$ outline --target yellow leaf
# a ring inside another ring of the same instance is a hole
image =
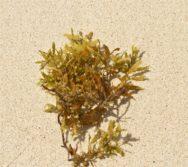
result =
[[[119,59],[117,62],[117,64],[121,65],[126,63],[126,60],[124,59]]]
[[[135,76],[130,79],[137,81],[143,81],[148,79],[143,75],[140,76]]]
[[[137,55],[139,51],[139,49],[137,47],[133,46],[132,47],[132,54],[136,54]]]
[[[123,150],[118,146],[116,146],[115,149],[116,152],[122,156],[126,155],[125,154]]]
[[[103,45],[103,47],[105,51],[106,56],[110,57],[109,56],[110,54],[110,51],[108,47],[109,46]]]
[[[108,131],[110,135],[112,134],[115,126],[115,121],[113,120],[112,122],[112,119],[109,123],[108,127]]]
[[[140,61],[142,60],[139,60],[129,69],[128,74],[133,72],[137,71],[137,70],[142,62]]]
[[[129,84],[125,84],[125,88],[129,90],[142,90],[144,89],[140,87],[135,85]]]
[[[93,32],[91,32],[87,35],[85,36],[90,40],[91,40],[93,36]]]
[[[40,50],[39,51],[39,52],[44,59],[46,60],[48,58],[48,54],[47,53]]]
[[[44,111],[48,113],[58,113],[58,111],[56,107],[57,106],[55,106],[51,104],[46,104],[45,107]]]
[[[79,35],[65,34],[64,36],[68,38],[70,40],[80,40],[80,36]]]
[[[138,72],[139,71],[149,72],[149,66],[144,66],[146,67],[138,67],[136,71]]]
[[[95,47],[99,42],[99,40],[94,40],[89,43],[90,47]]]
[[[91,143],[95,143],[101,136],[101,131],[99,130],[96,135],[95,135],[91,141]]]
[[[55,43],[53,41],[52,46],[52,52],[54,55],[55,51]]]

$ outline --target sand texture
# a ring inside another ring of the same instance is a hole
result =
[[[127,115],[130,119],[121,124],[136,137],[141,140],[133,144],[133,147],[127,146],[127,152],[125,157],[116,157],[112,159],[108,159],[97,162],[97,166],[104,167],[188,167],[188,131],[188,0],[0,0],[0,111],[1,130],[0,139],[1,144],[0,155],[0,167],[70,167],[71,163],[67,161],[67,153],[61,146],[61,139],[59,127],[55,115],[43,113],[43,105],[54,100],[40,88],[36,84],[40,76],[39,68],[35,63],[39,58],[38,49],[46,50],[50,48],[53,41],[56,42],[57,47],[62,46],[66,41],[64,33],[70,32],[71,26],[76,31],[88,32],[93,31],[95,36],[100,39],[112,49],[118,47],[126,49],[130,48],[132,44],[138,46],[141,50],[146,51],[145,55],[143,59],[146,64],[151,66],[151,71],[147,76],[151,79],[140,85],[146,88],[145,90],[136,96],[136,101],[133,101]]]

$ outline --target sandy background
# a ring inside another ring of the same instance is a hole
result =
[[[135,137],[139,137],[141,141],[134,143],[134,147],[126,147],[129,152],[124,158],[119,157],[98,162],[97,165],[103,167],[184,167],[188,166],[188,70],[188,0],[182,0],[79,0],[0,0],[0,44],[1,48],[0,57],[0,96],[1,130],[0,139],[1,143],[0,156],[0,166],[5,167],[67,167],[71,166],[67,159],[65,150],[60,147],[61,141],[59,127],[56,121],[55,115],[42,112],[44,104],[50,101],[50,97],[41,90],[36,84],[40,76],[38,67],[34,62],[39,59],[38,52],[39,49],[47,49],[51,46],[52,40],[56,42],[57,46],[61,46],[65,41],[63,34],[70,31],[71,26],[77,31],[81,30],[85,32],[93,31],[96,37],[100,39],[112,48],[119,47],[127,49],[133,44],[146,51],[144,58],[145,63],[151,66],[151,71],[148,76],[150,80],[143,84],[146,90],[137,95],[137,100],[133,102],[128,114],[131,118],[128,122],[123,124]]]

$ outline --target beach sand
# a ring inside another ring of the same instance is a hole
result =
[[[141,51],[146,51],[142,61],[147,65],[150,65],[151,72],[147,74],[149,81],[140,84],[146,89],[135,96],[136,100],[133,100],[127,116],[131,118],[121,124],[135,137],[140,138],[138,142],[133,143],[132,147],[126,146],[127,153],[125,157],[116,157],[98,161],[96,165],[102,167],[188,167],[188,92],[188,58],[188,1],[182,0],[79,0],[0,0],[0,44],[1,48],[0,53],[0,94],[1,130],[0,139],[1,143],[0,156],[0,166],[5,167],[68,167],[72,165],[67,160],[67,153],[61,146],[61,136],[59,126],[57,123],[56,115],[43,113],[43,107],[47,103],[54,100],[47,94],[36,84],[40,76],[39,68],[34,62],[40,59],[38,50],[46,50],[50,48],[53,40],[59,48],[67,41],[63,34],[69,32],[72,27],[76,32],[81,31],[85,33],[93,31],[95,37],[100,39],[112,49],[119,47],[123,50],[129,50],[133,44],[139,47]]]

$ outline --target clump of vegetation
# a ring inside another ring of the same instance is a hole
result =
[[[133,45],[131,53],[126,52],[120,52],[119,47],[111,51],[106,45],[102,45],[98,39],[93,39],[93,33],[91,32],[84,36],[82,32],[74,35],[73,31],[69,34],[65,34],[69,41],[69,43],[64,45],[64,47],[57,49],[54,42],[52,48],[45,52],[40,50],[40,55],[44,58],[36,63],[39,63],[42,76],[39,83],[40,83],[41,87],[56,98],[56,104],[47,104],[45,107],[45,111],[49,113],[56,113],[58,122],[61,128],[62,135],[63,147],[68,151],[68,160],[73,161],[74,167],[81,166],[86,167],[90,165],[94,166],[95,159],[103,159],[115,155],[119,155],[124,156],[124,152],[123,145],[128,144],[132,141],[137,141],[129,134],[123,134],[124,130],[120,126],[119,122],[120,122],[125,113],[120,115],[119,107],[124,104],[130,104],[130,100],[134,98],[133,95],[143,89],[135,84],[135,81],[143,81],[147,79],[144,74],[149,71],[149,66],[141,66],[142,53]],[[88,147],[86,151],[79,150],[79,145],[85,141],[86,136],[88,136]],[[101,129],[101,125],[106,119],[108,122],[108,129],[105,131]],[[87,135],[88,130],[96,127],[93,137],[89,134]],[[109,120],[110,116],[114,117],[116,120]],[[73,138],[72,144],[70,137]]]

